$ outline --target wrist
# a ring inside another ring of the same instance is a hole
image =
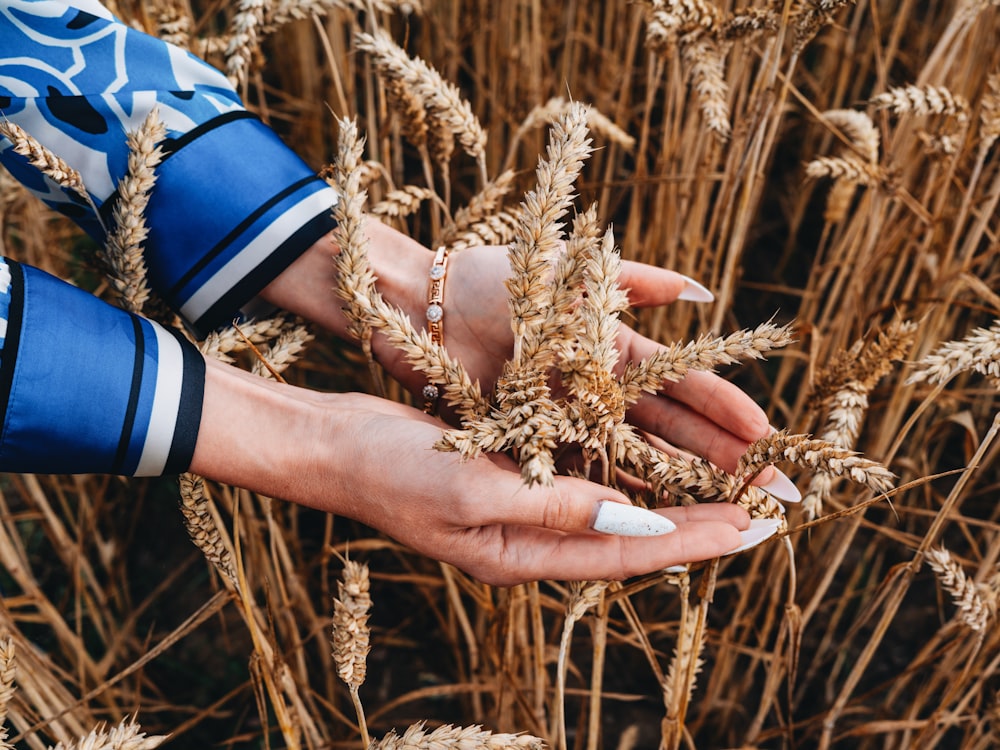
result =
[[[323,493],[322,478],[316,471],[316,466],[326,466],[325,477],[330,478],[332,453],[330,436],[341,432],[334,423],[339,410],[324,402],[337,397],[281,384],[252,375],[233,367],[209,360],[206,368],[205,391],[200,425],[190,470],[209,479],[237,486],[272,497],[278,497],[313,506],[322,500],[329,510],[337,510]]]
[[[318,324],[347,340],[348,321],[342,311],[343,304],[335,294],[336,268],[333,257],[340,251],[332,235],[326,235],[315,243],[260,294],[267,301]],[[364,224],[369,241],[368,252],[369,262],[376,279],[376,288],[388,302],[400,308],[416,321],[423,321],[423,311],[426,306],[427,271],[433,259],[433,253],[416,241],[369,216]]]

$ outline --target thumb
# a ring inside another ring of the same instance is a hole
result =
[[[522,486],[512,494],[498,499],[492,506],[490,514],[492,523],[531,526],[571,533],[590,531],[621,536],[658,536],[675,531],[676,525],[663,515],[632,505],[626,496],[616,490],[574,477],[556,477],[554,486]]]

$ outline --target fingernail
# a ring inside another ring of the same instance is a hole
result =
[[[657,536],[673,532],[676,528],[675,524],[665,517],[644,508],[607,500],[597,502],[591,525],[592,529],[601,533],[630,537]]]
[[[704,286],[690,277],[681,274],[685,284],[683,289],[677,299],[680,300],[705,303],[714,301],[714,295]]]
[[[777,499],[785,502],[794,503],[801,502],[802,497],[801,493],[793,482],[781,471],[775,468],[773,477],[767,484],[760,486]]]
[[[781,524],[780,519],[772,519],[761,518],[751,520],[750,527],[746,530],[739,532],[741,540],[741,544],[726,554],[726,556],[734,554],[756,546],[776,533]]]

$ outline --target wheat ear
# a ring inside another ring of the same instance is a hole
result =
[[[58,743],[52,750],[151,750],[158,747],[167,740],[168,736],[146,736],[141,730],[138,724],[133,717],[121,721],[118,725],[110,729],[98,728],[78,740],[67,745],[62,742]]]
[[[961,565],[955,560],[947,549],[942,547],[927,550],[924,557],[935,573],[942,587],[951,597],[958,610],[958,619],[973,631],[981,632],[986,629],[989,619],[995,614],[987,604],[982,595],[983,586],[974,582],[967,577]]]
[[[1000,378],[1000,320],[996,320],[989,328],[977,328],[963,340],[946,342],[918,363],[916,371],[908,378],[907,383],[927,382],[933,384],[944,384],[963,371],[973,370],[994,379]]]
[[[428,732],[424,723],[420,722],[407,728],[401,736],[392,731],[382,739],[369,745],[369,750],[544,750],[545,744],[542,739],[529,735],[494,733],[484,730],[479,726],[459,727],[445,725]]]
[[[570,584],[570,593],[560,641],[557,662],[555,709],[557,713],[555,719],[559,748],[566,749],[565,702],[565,689],[567,664],[570,645],[575,624],[584,616],[587,611],[599,604],[608,586],[608,582],[602,581],[581,582],[576,580]]]
[[[158,145],[167,131],[158,116],[158,110],[154,107],[137,130],[129,132],[127,139],[129,150],[127,172],[118,183],[117,196],[113,211],[113,224],[105,245],[105,255],[111,283],[117,292],[123,307],[132,312],[141,313],[150,294],[146,279],[146,267],[143,255],[143,245],[148,235],[148,230],[144,216],[151,191],[156,181],[155,169],[163,159],[163,149]]]
[[[0,121],[0,133],[12,142],[14,152],[27,158],[30,164],[62,187],[84,197],[88,197],[81,174],[62,159],[40,143],[17,124],[2,117]]]
[[[8,712],[8,707],[16,688],[15,683],[17,671],[15,644],[12,637],[8,636],[0,640],[0,728],[3,728]]]
[[[655,393],[662,389],[665,382],[680,382],[690,370],[710,371],[719,366],[731,364],[747,359],[763,359],[767,352],[788,345],[793,339],[791,326],[778,326],[769,322],[752,329],[739,331],[724,337],[700,336],[695,341],[682,344],[675,343],[663,348],[639,363],[627,365],[621,379],[627,403],[635,403],[643,393]]]
[[[845,476],[875,492],[883,493],[892,488],[896,476],[876,462],[863,457],[854,451],[843,449],[829,442],[804,435],[791,434],[785,431],[776,431],[775,433],[752,443],[738,463],[737,476],[753,476],[766,466],[776,461],[784,459],[812,470],[823,470],[835,476]]]
[[[334,610],[331,642],[333,656],[338,676],[348,686],[357,715],[365,747],[370,743],[364,711],[360,699],[359,691],[366,678],[367,658],[370,648],[370,632],[368,620],[372,604],[368,569],[366,565],[350,560],[345,560],[342,578],[338,583],[338,596],[334,601]]]
[[[210,506],[210,502],[203,477],[190,473],[184,473],[179,476],[181,510],[185,527],[193,543],[201,550],[217,571],[230,580],[235,588],[239,589],[238,576],[228,547],[223,540]]]

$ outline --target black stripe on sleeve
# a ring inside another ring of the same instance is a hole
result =
[[[237,120],[246,119],[260,120],[257,116],[245,110],[234,110],[209,120],[176,138],[168,138],[162,143],[163,153],[161,164],[172,155],[188,144],[210,131]],[[101,205],[98,210],[104,225],[109,227],[114,225],[113,213],[115,204],[121,199],[117,186],[114,191]]]
[[[256,209],[225,235],[215,246],[210,249],[184,274],[177,281],[166,293],[168,299],[174,299],[183,288],[210,263],[229,247],[231,243],[276,205],[286,198],[317,179],[315,175],[308,175],[282,190]]]
[[[0,353],[0,438],[2,435],[12,386],[20,339],[24,308],[24,279],[23,270],[17,262],[5,258],[11,277],[11,299],[8,310],[7,327],[4,345]]]
[[[182,354],[182,384],[179,408],[175,424],[172,444],[163,471],[165,475],[178,474],[187,470],[190,466],[193,456],[199,430],[204,398],[206,364],[200,352],[176,330],[170,329],[170,333],[180,342]]]
[[[336,228],[337,224],[330,210],[324,210],[293,233],[264,260],[249,273],[237,282],[224,294],[196,321],[191,321],[191,326],[200,338],[219,327],[230,323],[240,308],[253,298],[272,281],[283,272],[307,249],[321,237]]]
[[[111,472],[117,474],[122,473],[122,469],[130,443],[137,411],[144,367],[144,339],[141,324],[137,317],[133,315],[130,317],[136,342],[133,363],[133,370],[129,397],[119,442]]]

